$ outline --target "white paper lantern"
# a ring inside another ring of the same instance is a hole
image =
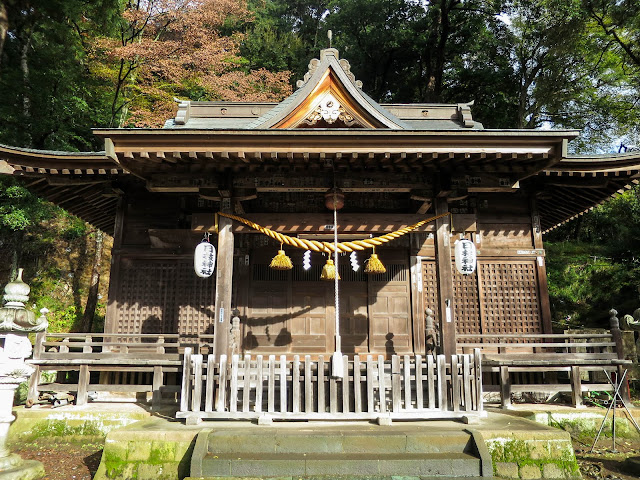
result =
[[[194,255],[194,268],[196,275],[202,278],[209,278],[213,273],[215,268],[216,254],[215,247],[207,241],[203,241],[196,247]]]
[[[457,241],[455,245],[455,259],[456,269],[462,274],[466,275],[474,273],[476,266],[476,261],[477,257],[476,252],[476,247],[472,241],[465,239]]]

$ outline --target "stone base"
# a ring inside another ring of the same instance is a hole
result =
[[[17,455],[13,454],[0,460],[0,480],[34,480],[41,479],[45,474],[45,470],[42,463],[34,460],[23,460]]]

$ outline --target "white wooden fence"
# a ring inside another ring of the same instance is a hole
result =
[[[189,423],[195,423],[202,419],[249,419],[262,417],[285,420],[312,419],[321,420],[374,419],[385,417],[400,419],[421,419],[470,417],[483,414],[481,360],[479,349],[470,354],[453,355],[448,364],[444,356],[393,356],[391,361],[385,361],[383,356],[368,355],[365,360],[357,356],[350,360],[344,355],[344,378],[331,377],[331,364],[321,356],[314,360],[309,356],[267,356],[233,355],[230,363],[224,354],[219,361],[211,354],[204,360],[202,355],[193,353],[187,348],[184,357],[181,403],[177,418],[186,418]]]

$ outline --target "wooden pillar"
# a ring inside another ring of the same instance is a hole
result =
[[[411,301],[412,311],[413,345],[414,354],[423,354],[425,347],[425,325],[422,272],[422,264],[420,258],[411,252],[410,261],[411,283]],[[414,242],[412,238],[411,246],[412,250]]]
[[[440,354],[444,354],[446,359],[456,353],[455,323],[453,303],[454,299],[450,228],[450,215],[436,220],[436,236],[435,240],[436,252],[436,266],[438,285],[438,300],[440,331]],[[436,198],[435,203],[436,215],[442,214],[448,212],[448,204],[446,198]]]
[[[536,257],[536,273],[538,284],[538,290],[540,305],[540,310],[543,332],[547,334],[552,333],[552,329],[549,294],[545,257],[543,254]],[[544,249],[539,215],[535,198],[531,199],[532,238],[534,249]]]
[[[120,291],[120,273],[121,254],[124,226],[124,219],[127,205],[126,199],[121,197],[118,201],[114,226],[113,244],[111,252],[111,261],[109,277],[109,283],[108,298],[104,331],[106,333],[116,333],[118,329],[117,321],[118,311],[118,298]]]
[[[220,355],[230,355],[230,341],[232,288],[233,268],[234,236],[232,230],[232,220],[223,216],[219,216],[218,221],[218,242],[216,274],[215,311],[214,343],[212,354],[217,356],[218,359]]]

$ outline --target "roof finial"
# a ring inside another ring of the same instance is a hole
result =
[[[332,34],[332,30],[328,30],[327,33],[327,34],[329,41],[329,48],[332,48],[332,39],[333,35]]]

